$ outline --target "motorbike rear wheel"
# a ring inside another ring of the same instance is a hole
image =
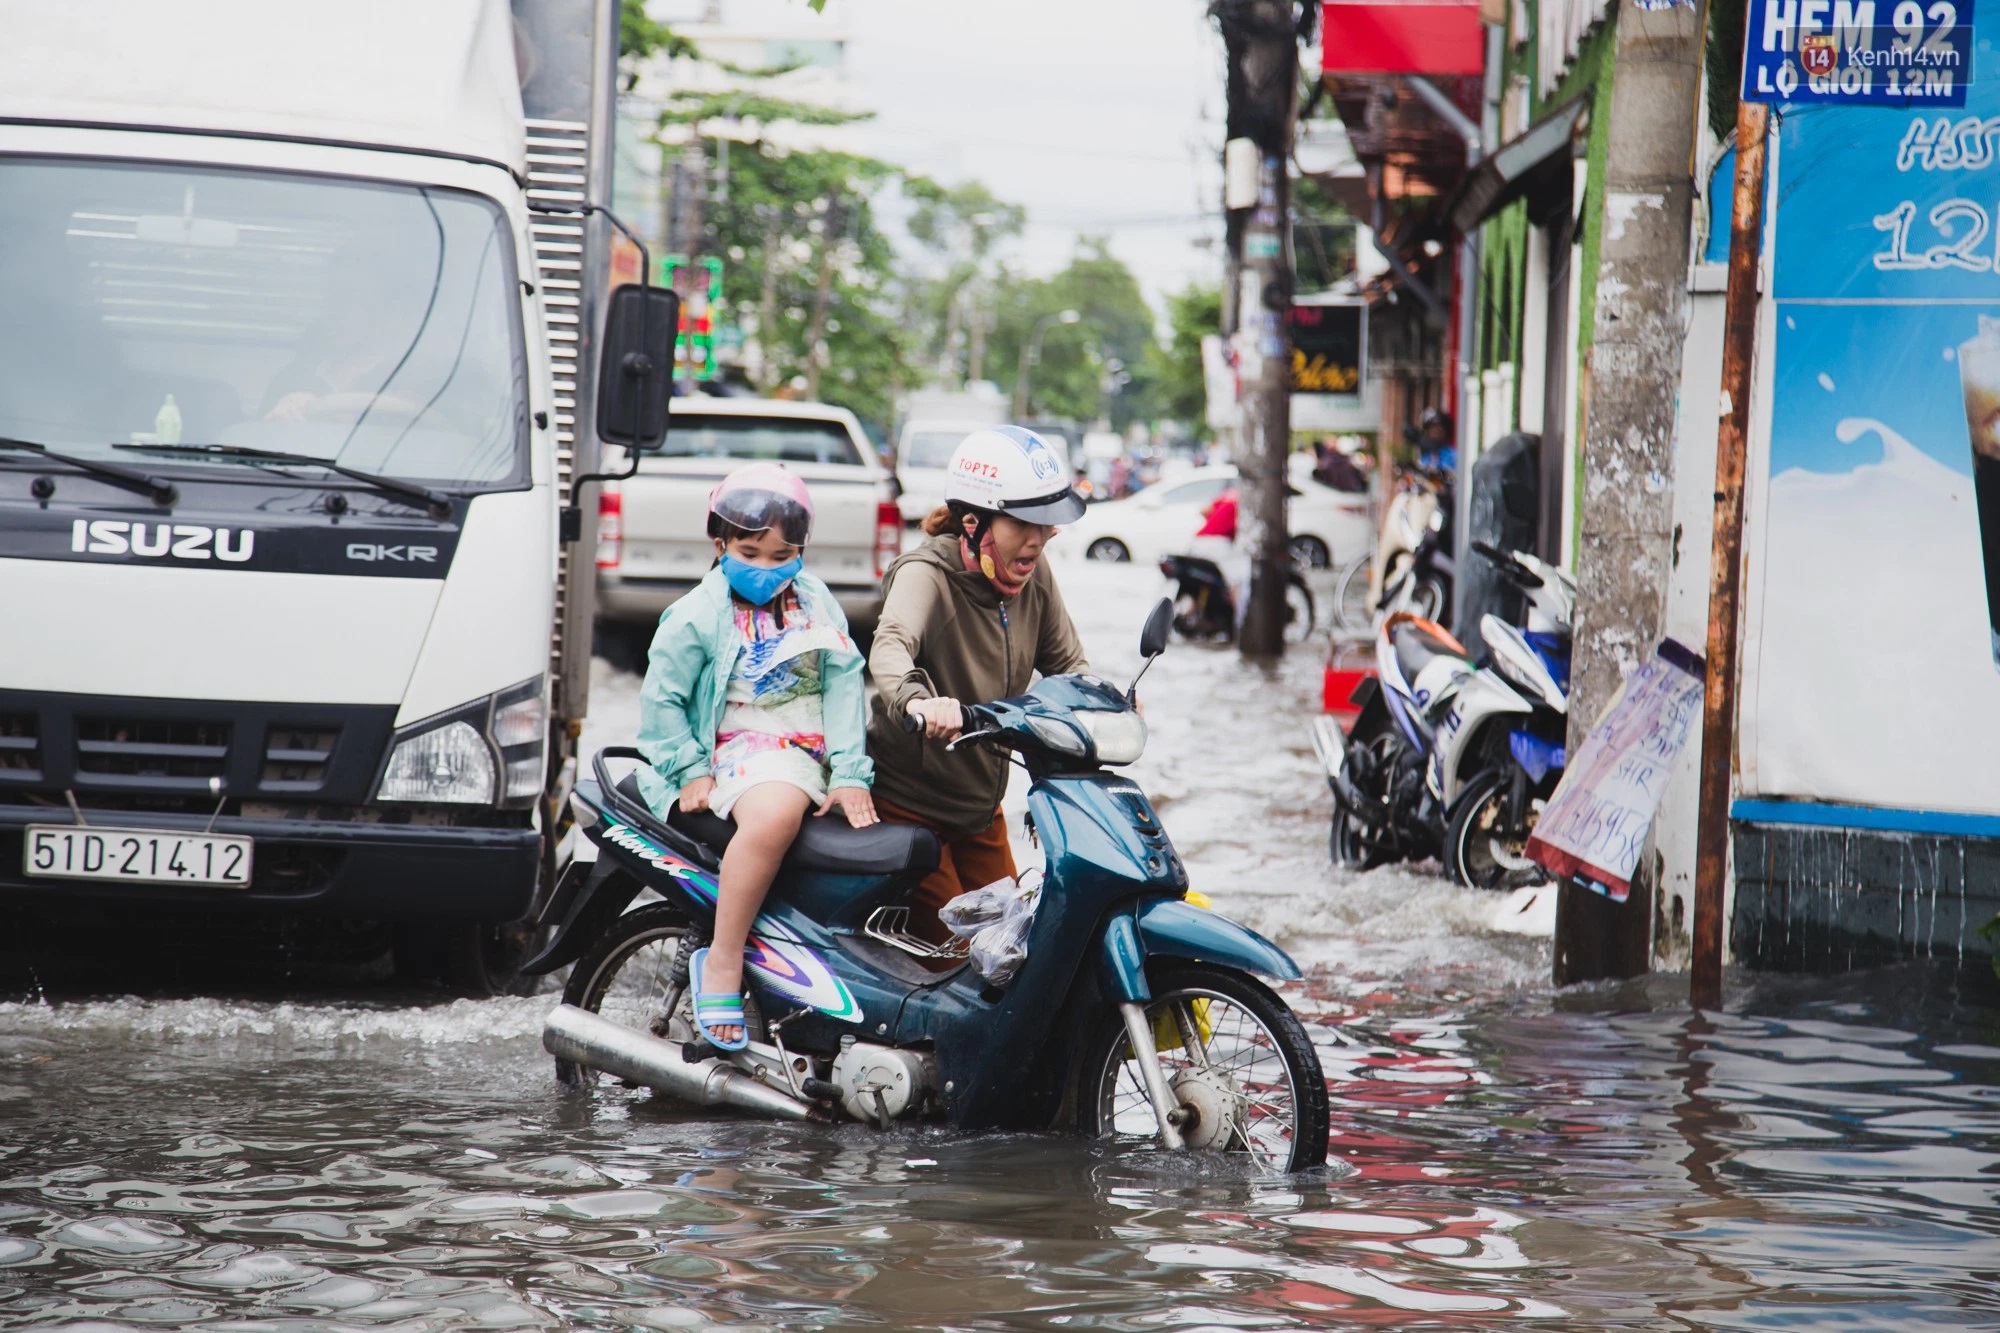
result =
[[[1153,1000],[1145,1006],[1168,1083],[1189,1118],[1181,1128],[1191,1150],[1244,1153],[1266,1170],[1292,1172],[1324,1164],[1329,1138],[1329,1090],[1314,1048],[1302,1024],[1281,999],[1255,979],[1233,971],[1197,964],[1165,963],[1148,968]],[[1158,1133],[1157,1119],[1120,1016],[1112,1011],[1084,1052],[1077,1088],[1081,1130],[1091,1136],[1152,1137]]]
[[[706,941],[685,913],[674,904],[657,901],[619,917],[573,966],[561,1000],[629,1028],[674,1042],[696,1039],[691,999],[687,992],[685,955]],[[556,1060],[557,1078],[567,1086],[584,1086],[594,1080],[594,1072],[567,1060]],[[745,993],[744,1008],[752,1040],[768,1040],[754,993]]]

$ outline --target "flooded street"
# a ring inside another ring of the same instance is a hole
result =
[[[1268,673],[1245,667],[1232,650],[1175,645],[1145,680],[1150,750],[1133,769],[1215,907],[1275,938],[1312,970],[1286,997],[1306,1016],[1332,1087],[1334,1168],[1307,1178],[1258,1178],[1231,1164],[1071,1139],[796,1125],[687,1114],[639,1092],[559,1093],[537,1037],[551,998],[444,1003],[364,988],[306,999],[32,997],[0,1005],[0,1328],[432,1329],[781,1327],[1058,1328],[1873,1329],[2000,1327],[2000,991],[1991,974],[1914,964],[1832,980],[1735,976],[1727,1014],[1691,1018],[1672,979],[1553,994],[1547,939],[1505,913],[1506,903],[1403,868],[1346,878],[1326,863],[1327,798],[1306,730],[1319,692],[1319,652],[1305,648]],[[1125,678],[1157,580],[1148,569],[1069,565],[1059,570],[1099,671]],[[628,738],[638,682],[600,665],[590,743]]]

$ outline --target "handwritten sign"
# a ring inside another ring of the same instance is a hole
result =
[[[1638,665],[1596,722],[1536,824],[1526,849],[1528,857],[1557,875],[1573,879],[1620,903],[1628,899],[1631,880],[1669,776],[1703,707],[1703,661],[1674,640],[1664,640],[1654,657]]]

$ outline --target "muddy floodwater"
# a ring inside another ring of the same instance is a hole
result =
[[[1256,672],[1227,651],[1176,645],[1146,680],[1150,751],[1134,769],[1215,906],[1279,940],[1313,970],[1286,995],[1307,1019],[1331,1084],[1334,1168],[1306,1177],[1258,1177],[1228,1162],[1074,1139],[795,1125],[691,1115],[629,1089],[559,1094],[537,1036],[551,997],[456,1003],[359,984],[301,994],[29,995],[0,1005],[0,1328],[64,1329],[1015,1328],[1899,1329],[2000,1327],[2000,992],[1990,972],[1938,962],[1821,980],[1733,975],[1726,1013],[1691,1016],[1671,979],[1553,994],[1542,907],[1454,889],[1418,870],[1339,876],[1325,862],[1325,784],[1315,776],[1306,725],[1318,699],[1314,653]],[[1147,570],[1064,569],[1098,668],[1125,674],[1154,580]],[[624,740],[637,681],[600,672],[593,739]]]

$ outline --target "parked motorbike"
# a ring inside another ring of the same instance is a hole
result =
[[[684,1101],[809,1121],[851,1118],[886,1128],[899,1118],[936,1118],[962,1129],[1075,1127],[1087,1135],[1152,1135],[1166,1148],[1244,1153],[1264,1168],[1294,1171],[1324,1162],[1328,1137],[1328,1087],[1299,1019],[1259,978],[1298,979],[1297,964],[1258,934],[1185,901],[1189,878],[1151,805],[1136,784],[1109,769],[1138,759],[1147,735],[1132,693],[1088,673],[1045,678],[1023,695],[966,708],[966,730],[952,745],[994,744],[1013,752],[1031,776],[1027,818],[1048,855],[1022,964],[1006,985],[994,985],[963,959],[963,944],[940,945],[911,932],[906,894],[938,864],[939,846],[927,829],[886,823],[858,830],[835,820],[806,820],[751,931],[745,970],[749,1048],[728,1055],[697,1039],[688,992],[688,959],[711,932],[721,855],[734,826],[707,814],[654,818],[630,776],[614,782],[606,761],[641,758],[629,747],[602,750],[574,795],[580,830],[600,851],[594,866],[560,886],[549,915],[562,924],[531,973],[575,964],[543,1036],[563,1081],[583,1084],[603,1072]],[[1173,608],[1163,599],[1147,622],[1140,646],[1148,664],[1164,649]],[[645,889],[661,900],[626,911]]]
[[[1209,558],[1186,554],[1168,556],[1159,562],[1160,573],[1175,581],[1173,630],[1189,639],[1233,639],[1236,629],[1236,611],[1233,590],[1219,565]],[[1309,639],[1315,626],[1315,607],[1311,592],[1295,563],[1286,574],[1284,640],[1291,644]]]
[[[1438,732],[1460,736],[1456,746],[1437,746],[1434,775],[1448,812],[1442,860],[1454,881],[1478,888],[1510,889],[1543,881],[1547,873],[1525,856],[1525,846],[1539,812],[1560,779],[1566,760],[1567,698],[1575,582],[1567,572],[1527,554],[1476,542],[1472,546],[1526,597],[1528,626],[1524,631],[1490,614],[1481,618],[1481,634],[1492,656],[1481,674],[1505,682],[1500,689],[1458,691],[1448,706]],[[1454,766],[1444,754],[1454,747],[1461,756]]]
[[[1401,611],[1384,620],[1375,639],[1376,674],[1363,680],[1352,699],[1360,711],[1346,736],[1318,727],[1313,735],[1335,799],[1329,850],[1336,864],[1363,870],[1395,860],[1436,856],[1445,833],[1443,797],[1427,783],[1439,705],[1478,673],[1464,648],[1442,626]]]

